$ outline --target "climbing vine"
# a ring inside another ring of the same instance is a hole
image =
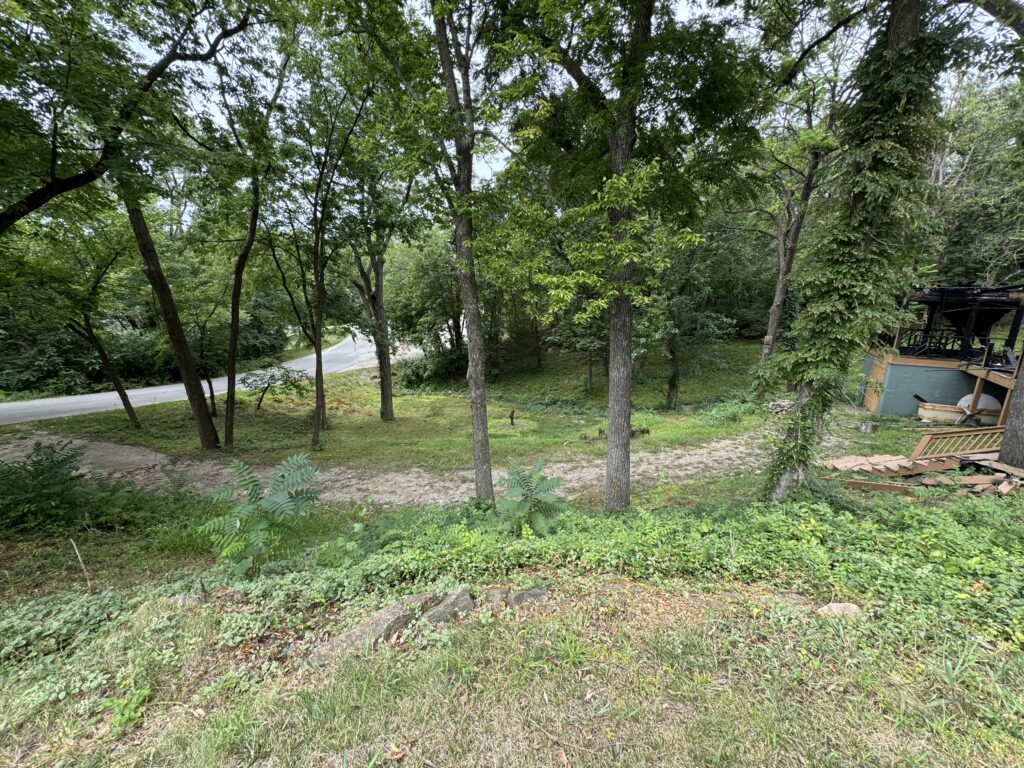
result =
[[[919,232],[926,219],[923,163],[938,136],[940,108],[935,81],[948,60],[948,37],[940,33],[917,33],[916,22],[908,34],[904,19],[893,20],[862,59],[854,75],[860,97],[840,114],[838,131],[843,154],[834,171],[832,193],[822,210],[815,238],[793,276],[793,286],[806,302],[793,327],[794,347],[776,356],[767,375],[796,386],[796,403],[789,415],[783,438],[777,443],[769,474],[769,492],[774,499],[783,499],[792,485],[803,481],[825,421],[842,388],[851,363],[893,321],[898,299],[909,286]]]

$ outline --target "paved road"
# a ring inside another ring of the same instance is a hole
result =
[[[5,403],[0,403],[0,424],[7,424],[57,418],[86,413],[121,409],[121,403],[115,391]],[[373,342],[365,338],[350,337],[324,351],[324,372],[331,373],[372,367],[376,364],[375,349]],[[187,400],[183,384],[177,383],[127,390],[133,405],[137,407],[167,402]],[[289,367],[304,371],[313,376],[315,364],[314,356],[310,355],[284,363]],[[225,393],[227,386],[226,376],[212,380],[216,393]]]

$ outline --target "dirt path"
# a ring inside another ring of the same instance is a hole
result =
[[[322,500],[336,502],[374,502],[388,506],[412,506],[465,500],[473,495],[472,471],[465,470],[439,475],[416,468],[403,471],[378,473],[367,470],[334,466],[323,469],[319,483]],[[149,487],[170,483],[197,490],[209,491],[230,480],[231,474],[226,462],[216,459],[175,458],[146,448],[96,441],[73,439],[71,443],[84,449],[82,469],[116,478],[127,478]],[[701,446],[633,454],[632,477],[635,489],[648,489],[663,482],[676,484],[692,480],[761,470],[767,462],[762,435],[756,433],[735,438],[714,441]],[[546,474],[565,478],[564,494],[571,498],[603,488],[605,464],[604,458],[552,463],[546,467]],[[67,439],[51,434],[36,434],[0,446],[0,462],[20,458],[29,452],[36,441],[51,443]],[[258,465],[257,471],[265,477],[272,468]],[[496,472],[496,479],[503,477],[504,472]]]

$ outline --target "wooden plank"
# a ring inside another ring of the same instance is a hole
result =
[[[1016,468],[996,460],[977,460],[978,464],[998,471],[1014,477],[1024,479],[1024,469]]]
[[[945,476],[938,476],[934,477],[926,478],[922,480],[922,485],[930,487],[947,486],[954,486],[955,482],[951,477]]]
[[[1010,493],[1015,489],[1016,485],[1012,480],[1006,480],[998,486],[997,491],[999,495],[1004,496]]]
[[[911,496],[915,496],[915,486],[907,484],[876,482],[856,480],[848,480],[844,483],[848,488],[859,490],[893,493],[902,495]]]
[[[955,480],[964,485],[972,485],[974,486],[986,484],[998,484],[1006,479],[1006,475],[1002,473],[990,475],[970,475],[954,476]]]

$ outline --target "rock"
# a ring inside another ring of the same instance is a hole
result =
[[[781,601],[797,606],[807,606],[812,604],[812,601],[808,598],[796,592],[789,591],[787,592],[779,593],[776,597]]]
[[[439,603],[440,599],[437,595],[429,592],[424,592],[405,596],[400,599],[400,602],[407,607],[415,611],[417,615],[421,614]]]
[[[310,663],[319,666],[325,665],[342,653],[374,649],[382,642],[388,641],[415,619],[416,610],[400,602],[376,612],[356,626],[347,630],[335,638],[326,642],[313,652],[309,659]]]
[[[854,619],[863,613],[862,609],[858,606],[852,603],[834,602],[821,606],[816,610],[816,614],[823,617],[842,619]]]
[[[208,598],[205,594],[190,594],[186,595],[174,595],[167,599],[175,606],[182,609],[187,609],[197,607],[207,602]]]
[[[549,598],[549,592],[545,589],[531,589],[512,593],[508,598],[508,606],[514,610],[518,610],[529,606],[547,603]]]
[[[423,618],[428,622],[436,625],[445,623],[473,610],[475,606],[474,602],[469,594],[468,587],[463,585],[446,597],[437,605],[424,613]]]
[[[483,604],[493,607],[498,607],[508,599],[509,590],[504,588],[492,588],[484,591]]]

